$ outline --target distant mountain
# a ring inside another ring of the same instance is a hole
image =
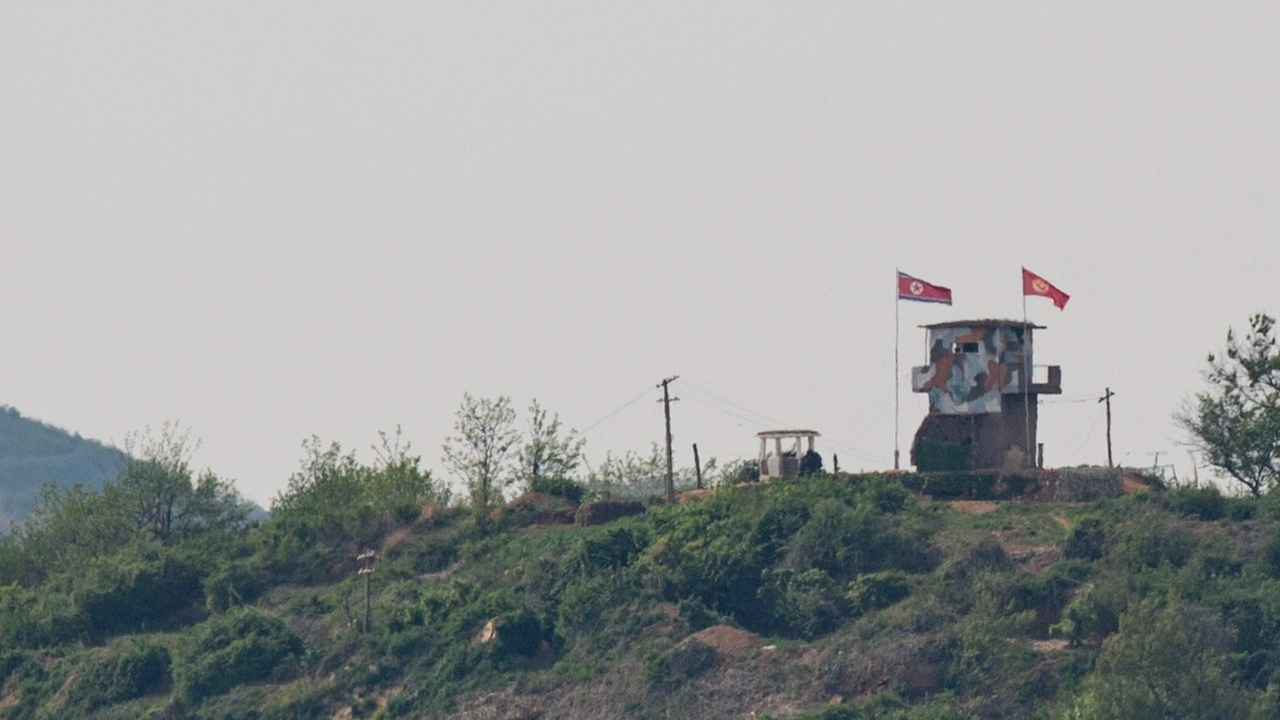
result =
[[[12,521],[20,521],[28,515],[37,499],[40,488],[45,482],[53,482],[63,487],[77,483],[96,488],[101,487],[107,479],[114,478],[123,464],[125,456],[122,451],[33,419],[23,417],[17,409],[0,405],[0,532],[7,532]]]

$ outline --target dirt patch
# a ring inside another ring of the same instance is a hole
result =
[[[1043,544],[1029,544],[1013,542],[1003,542],[1002,545],[1010,560],[1022,570],[1033,573],[1042,572],[1061,558],[1061,549],[1055,545]]]
[[[1121,489],[1126,494],[1130,493],[1148,491],[1151,489],[1149,484],[1139,476],[1130,473],[1126,473],[1121,475]]]
[[[1064,530],[1069,530],[1073,527],[1068,519],[1062,515],[1056,512],[1050,514],[1050,517],[1061,526]]]
[[[406,528],[402,528],[387,535],[382,543],[380,555],[385,558],[390,551],[395,549],[404,544],[409,539],[411,532]]]
[[[714,491],[710,489],[694,489],[679,493],[677,496],[677,502],[681,505],[685,505],[695,501],[703,499],[711,495]]]
[[[999,507],[998,503],[990,501],[968,500],[952,500],[947,503],[953,510],[973,514],[982,514],[993,511]]]
[[[1069,642],[1064,639],[1049,639],[1043,640],[1032,641],[1031,646],[1038,651],[1045,654],[1049,654],[1063,651],[1069,647]]]
[[[715,625],[694,633],[692,637],[714,648],[721,657],[728,659],[736,659],[743,656],[748,650],[759,647],[763,644],[759,636],[742,629],[724,625]]]

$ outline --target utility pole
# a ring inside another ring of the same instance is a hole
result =
[[[698,447],[696,443],[692,445],[694,457],[697,484],[696,486],[699,490],[703,489],[703,482]]]
[[[364,602],[363,633],[367,634],[369,630],[370,620],[370,577],[373,571],[373,565],[377,553],[369,548],[357,556],[357,560],[360,565],[357,573],[364,576]]]
[[[656,387],[660,387],[663,392],[662,402],[664,407],[665,427],[666,466],[665,485],[665,495],[668,503],[675,503],[675,493],[673,477],[673,461],[670,404],[673,399],[669,395],[668,385],[678,379],[678,376],[671,376],[661,381]]]
[[[1113,468],[1112,455],[1111,416],[1111,404],[1110,399],[1114,394],[1109,387],[1105,389],[1103,397],[1099,398],[1098,402],[1105,402],[1106,414],[1107,462],[1109,468]]]

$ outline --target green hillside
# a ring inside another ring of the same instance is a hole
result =
[[[123,454],[115,449],[39,421],[24,417],[13,407],[0,407],[0,528],[6,531],[12,521],[19,521],[25,518],[37,500],[42,484],[52,482],[64,487],[79,483],[89,487],[99,488],[107,478],[114,477],[123,465]]]
[[[749,484],[685,495],[678,505],[615,503],[577,507],[578,485],[551,482],[509,504],[483,513],[441,503],[437,485],[408,454],[390,454],[371,466],[317,442],[263,524],[252,524],[234,488],[210,475],[195,477],[176,456],[143,459],[99,492],[66,492],[47,497],[29,525],[0,543],[0,718],[692,718],[1271,718],[1280,713],[1280,507],[1273,498],[1225,498],[1213,489],[1150,490],[1094,502],[1034,502],[1024,499],[943,501],[918,493],[935,478],[821,475],[790,483]],[[969,495],[993,494],[1006,483],[976,483]],[[965,495],[958,476],[945,485]]]

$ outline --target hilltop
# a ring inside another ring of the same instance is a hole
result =
[[[99,494],[63,495],[38,524],[0,544],[0,646],[0,717],[191,718],[728,718],[972,718],[1273,717],[1280,700],[1280,507],[1270,499],[1226,498],[1213,488],[1153,489],[1091,502],[1031,502],[1013,491],[1029,479],[1005,478],[963,487],[959,477],[818,475],[791,482],[751,483],[686,494],[676,505],[607,500],[579,505],[580,485],[559,481],[484,512],[442,503],[438,487],[411,456],[390,457],[371,468],[318,443],[263,525],[247,522],[244,504],[225,483],[144,462]],[[179,491],[169,509],[188,524],[161,526],[135,509],[150,507],[158,477]],[[61,521],[86,510],[102,524],[90,528]],[[931,483],[964,500],[919,494]],[[122,513],[98,512],[108,498]]]
[[[7,530],[11,522],[23,520],[37,501],[41,486],[49,482],[65,487],[78,483],[91,488],[101,487],[106,480],[115,476],[124,465],[125,455],[119,450],[51,425],[23,416],[16,408],[0,406],[0,528]]]

